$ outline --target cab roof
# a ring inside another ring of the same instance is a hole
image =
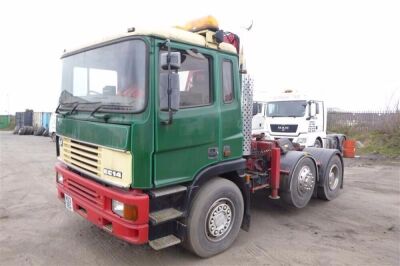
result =
[[[64,51],[64,55],[78,52],[80,50],[96,45],[108,42],[122,38],[132,36],[148,36],[157,37],[163,39],[170,39],[171,41],[175,41],[194,45],[202,47],[212,48],[212,49],[234,54],[237,54],[236,48],[233,45],[223,42],[218,45],[214,42],[209,42],[206,37],[198,33],[194,33],[184,30],[176,28],[155,28],[143,29],[139,28],[127,33],[116,35],[111,37],[103,38],[94,42],[78,47]]]

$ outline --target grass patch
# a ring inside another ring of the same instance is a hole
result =
[[[378,154],[383,155],[387,157],[392,158],[400,157],[400,126],[394,125],[393,127],[380,130],[376,130],[367,132],[358,130],[357,127],[341,127],[330,130],[338,133],[339,132],[347,135],[347,139],[353,139],[362,143],[363,147],[357,147],[356,153],[360,155],[371,154]]]

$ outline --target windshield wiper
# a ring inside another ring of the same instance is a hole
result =
[[[90,113],[90,117],[91,116],[95,118],[101,118],[105,120],[106,121],[110,118],[111,114],[110,113],[114,111],[110,111],[102,116],[95,116],[94,114],[98,112],[100,110],[107,107],[112,107],[110,108],[119,110],[129,108],[133,107],[129,105],[125,105],[109,104],[102,104],[98,106]]]
[[[98,104],[101,102],[73,102],[69,103],[60,103],[56,110],[56,113],[59,113],[63,115],[64,116],[74,114],[72,113],[76,110],[79,105],[86,104]],[[74,105],[71,110],[68,111],[63,113],[59,111],[60,107],[63,104],[74,104]]]
[[[55,113],[64,115],[72,113],[72,110],[76,110],[75,109],[79,103],[80,102],[71,102],[69,103],[59,103],[59,105],[57,107],[55,111]],[[62,105],[68,105],[69,104],[71,105],[74,104],[73,109],[67,112],[60,112],[60,109]]]

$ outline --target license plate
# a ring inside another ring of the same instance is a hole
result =
[[[67,209],[72,212],[73,212],[73,202],[72,197],[66,194],[64,194],[64,200],[66,209]]]

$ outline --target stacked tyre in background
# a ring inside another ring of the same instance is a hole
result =
[[[16,126],[14,130],[14,134],[25,135],[29,135],[33,134],[33,110],[31,110],[27,109],[25,112],[17,112],[16,115]]]
[[[49,112],[33,112],[33,110],[28,110],[28,109],[24,112],[16,112],[15,118],[16,122],[16,126],[14,130],[14,134],[25,135],[45,136],[49,136],[49,128],[51,113]]]

